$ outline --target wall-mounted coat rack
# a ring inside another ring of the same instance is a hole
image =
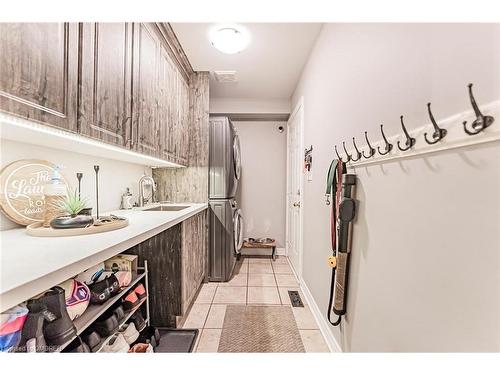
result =
[[[500,99],[482,106],[482,112],[472,93],[472,84],[468,84],[469,99],[472,109],[436,121],[431,109],[431,103],[427,103],[427,110],[430,121],[429,123],[414,129],[409,129],[405,123],[403,115],[400,116],[400,122],[403,134],[387,137],[384,131],[384,124],[380,125],[381,140],[373,143],[369,140],[367,131],[364,132],[366,145],[359,147],[354,137],[352,138],[353,148],[347,149],[344,140],[342,144],[344,153],[339,153],[336,144],[334,148],[336,156],[351,167],[363,166],[380,163],[453,149],[471,146],[472,145],[500,141],[500,127],[491,127],[495,118],[500,116]]]

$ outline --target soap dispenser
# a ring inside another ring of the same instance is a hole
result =
[[[132,209],[133,205],[132,200],[132,194],[130,193],[130,189],[127,187],[125,192],[122,197],[122,201],[121,208],[124,209]]]
[[[47,228],[50,227],[50,223],[54,218],[65,215],[61,207],[61,203],[65,198],[67,194],[67,190],[66,185],[62,180],[60,172],[60,166],[56,166],[53,171],[53,174],[51,178],[50,183],[44,186],[44,205],[43,226]]]

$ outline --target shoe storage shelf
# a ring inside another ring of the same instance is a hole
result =
[[[99,346],[94,352],[100,352],[103,347],[107,344],[114,335],[117,331],[118,332],[129,319],[147,300],[147,298],[143,300],[136,307],[126,314],[124,318],[120,323],[116,330],[111,333]],[[149,319],[147,318],[145,319],[146,325],[142,329],[138,331],[139,333],[143,331],[149,324]]]
[[[95,352],[99,352],[101,349],[111,338],[145,302],[146,306],[146,327],[150,324],[149,307],[148,269],[147,260],[144,263],[144,267],[138,267],[138,272],[132,274],[132,280],[130,284],[121,290],[118,294],[101,305],[89,305],[85,312],[73,322],[76,329],[76,335],[63,344],[56,348],[53,352],[61,352],[103,314],[110,308],[118,302],[142,280],[144,279],[145,289],[146,287],[147,297],[141,301],[138,305],[131,310],[127,312],[125,316],[121,321],[118,327],[108,337],[103,340],[99,347]]]

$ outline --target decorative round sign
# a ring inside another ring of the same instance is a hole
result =
[[[44,160],[29,159],[14,162],[6,166],[0,173],[0,206],[7,217],[18,224],[25,225],[43,221],[44,203],[44,189],[45,185],[49,184],[56,165]],[[61,173],[61,181],[68,187],[67,181]]]

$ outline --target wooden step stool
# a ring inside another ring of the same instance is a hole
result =
[[[276,259],[276,241],[268,242],[264,243],[256,242],[252,242],[244,241],[242,247],[243,248],[251,248],[272,249],[271,257],[274,262]]]

